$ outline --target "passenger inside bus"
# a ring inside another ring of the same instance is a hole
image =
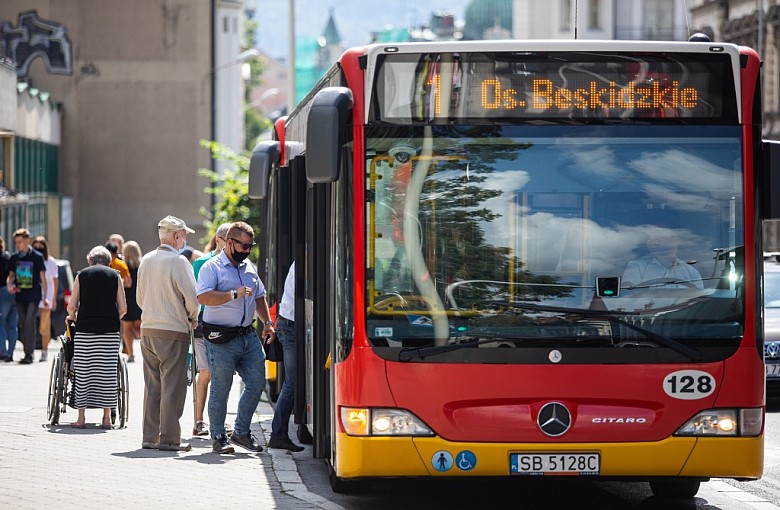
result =
[[[700,272],[689,263],[679,258],[678,249],[680,244],[679,227],[679,222],[676,216],[670,212],[663,211],[656,214],[652,214],[654,227],[646,241],[647,254],[629,262],[626,267],[622,279],[623,288],[646,287],[685,288],[704,288]]]

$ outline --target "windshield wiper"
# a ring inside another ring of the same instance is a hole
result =
[[[702,360],[702,354],[699,350],[667,337],[663,336],[641,327],[620,320],[614,315],[636,315],[636,312],[626,312],[603,310],[594,310],[575,308],[546,306],[536,304],[495,300],[486,303],[540,311],[578,314],[586,316],[602,318],[612,324],[618,325],[637,332],[659,345],[669,348],[688,357],[691,361],[698,362]],[[423,347],[402,348],[399,354],[399,361],[408,361],[429,356],[501,341],[512,338],[498,337],[473,342]],[[556,338],[539,336],[534,338]]]
[[[703,355],[699,350],[667,337],[638,326],[620,320],[614,316],[640,315],[638,312],[628,312],[605,310],[597,310],[563,307],[556,307],[529,303],[494,300],[486,303],[513,307],[531,310],[577,314],[585,316],[602,318],[613,324],[624,326],[629,329],[640,333],[660,345],[674,350],[684,355],[695,362],[701,361]]]
[[[499,342],[507,340],[507,337],[495,337],[497,338],[485,339],[474,342],[469,342],[437,346],[419,347],[411,347],[403,348],[399,351],[398,361],[408,361],[419,358],[424,358],[431,355],[435,355],[471,347],[476,347],[480,345]]]

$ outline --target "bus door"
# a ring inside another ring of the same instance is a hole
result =
[[[293,259],[293,246],[291,213],[292,207],[290,168],[274,165],[271,170],[268,187],[268,196],[261,207],[261,247],[266,247],[267,254],[261,249],[260,258],[258,266],[265,266],[260,270],[261,278],[266,287],[266,298],[273,317],[278,314],[286,276]],[[269,396],[274,402],[279,397],[284,380],[284,372],[283,363],[266,362],[268,372]]]
[[[332,329],[332,299],[332,275],[331,246],[333,237],[331,217],[331,186],[327,184],[312,184],[307,182],[305,197],[305,263],[299,266],[306,269],[303,293],[305,301],[303,308],[296,307],[296,338],[303,338],[302,346],[298,347],[299,352],[298,361],[303,357],[302,363],[296,367],[296,412],[300,409],[299,404],[305,404],[305,427],[312,436],[313,451],[316,458],[327,458],[330,454],[330,401],[330,374],[326,367],[331,341],[329,333]],[[302,388],[306,395],[301,395],[297,388]],[[299,162],[303,166],[304,158],[296,158]],[[297,328],[300,321],[302,328]]]
[[[290,207],[287,211],[289,217],[292,260],[300,261],[295,267],[295,302],[294,331],[296,351],[296,375],[293,412],[294,418],[294,423],[298,425],[297,436],[299,441],[304,444],[311,444],[312,438],[308,425],[307,379],[306,375],[308,371],[307,351],[306,304],[307,300],[305,295],[306,281],[306,224],[307,216],[306,209],[307,183],[305,175],[305,161],[302,155],[291,160],[289,168],[290,184]]]

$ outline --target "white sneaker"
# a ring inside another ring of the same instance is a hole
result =
[[[48,358],[48,354],[47,351],[42,351],[41,354],[39,361],[42,362],[46,362]]]

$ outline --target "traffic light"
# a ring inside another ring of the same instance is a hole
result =
[[[620,287],[621,277],[596,277],[596,295],[600,297],[618,297],[620,293]]]

